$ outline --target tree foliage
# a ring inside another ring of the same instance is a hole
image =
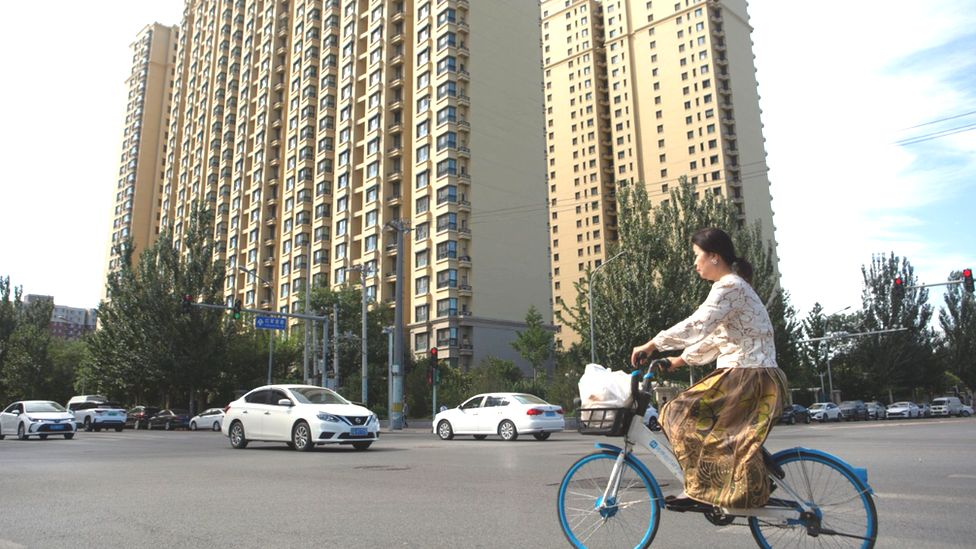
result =
[[[939,312],[939,322],[942,332],[937,360],[946,371],[954,376],[970,390],[976,389],[976,296],[965,291],[957,284],[948,287],[944,295],[944,305]],[[961,272],[952,272],[949,280],[961,280]]]
[[[798,358],[795,346],[799,327],[787,293],[777,290],[778,280],[772,243],[763,241],[759,225],[743,225],[733,202],[710,193],[702,196],[683,178],[677,188],[671,191],[668,201],[659,207],[651,207],[644,185],[621,186],[618,195],[619,243],[606,254],[609,258],[622,251],[620,257],[609,261],[593,279],[593,316],[597,361],[612,368],[628,368],[631,349],[691,314],[705,298],[711,286],[695,273],[691,236],[703,227],[720,227],[727,230],[735,243],[738,255],[747,258],[754,267],[753,285],[760,297],[770,304],[770,314],[777,335],[777,359],[788,375],[797,367]],[[564,305],[556,314],[580,336],[582,348],[589,350],[589,333],[587,301],[587,276],[577,283],[578,297],[574,306]]]
[[[510,345],[532,366],[533,374],[533,379],[538,379],[540,373],[545,373],[544,368],[551,357],[554,349],[554,334],[550,331],[545,329],[542,316],[534,306],[530,306],[525,318],[527,326],[526,331],[516,333],[516,338]]]

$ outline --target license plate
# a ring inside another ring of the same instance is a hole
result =
[[[106,415],[111,416],[118,416],[120,415],[119,412],[115,412],[111,411],[106,413],[108,414]]]
[[[66,428],[66,425],[60,424],[53,424],[48,427],[52,430],[62,430]]]
[[[367,428],[363,427],[352,427],[350,431],[351,436],[366,436],[368,433]]]
[[[553,411],[546,411],[545,414],[546,417],[552,417],[556,416],[556,413]]]

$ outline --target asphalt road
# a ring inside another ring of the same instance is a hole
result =
[[[558,485],[566,469],[602,438],[563,432],[542,443],[530,437],[507,443],[495,439],[442,441],[422,430],[384,434],[368,452],[332,447],[301,454],[278,445],[252,443],[246,450],[233,450],[220,433],[143,431],[79,433],[74,440],[0,440],[0,548],[69,548],[330,547],[345,548],[568,547],[559,528],[554,505]],[[922,549],[976,547],[976,461],[976,418],[918,420],[776,427],[766,446],[772,451],[799,445],[822,449],[868,469],[880,517],[879,547]],[[713,527],[699,515],[665,512],[654,548],[756,547],[746,526]],[[660,481],[668,477],[661,466],[648,462]]]

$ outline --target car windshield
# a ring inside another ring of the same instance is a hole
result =
[[[106,408],[121,409],[122,407],[121,405],[115,402],[111,402],[109,401],[107,402],[103,402],[98,405],[98,407],[102,408]]]
[[[936,399],[932,401],[932,405],[935,406],[944,405],[948,404],[946,399]]]
[[[306,404],[349,404],[351,403],[333,391],[325,388],[311,387],[300,387],[298,388],[291,388],[290,391],[299,403]]]
[[[29,402],[25,404],[25,411],[28,413],[57,412],[66,412],[65,408],[55,402]]]
[[[906,402],[897,402],[893,404],[892,403],[891,407],[908,407],[910,403]]]
[[[517,394],[512,396],[521,403],[524,404],[535,404],[548,405],[549,403],[540,398],[533,395],[527,394]]]
[[[809,408],[812,410],[822,409],[826,407],[826,404],[820,403],[816,403],[818,404],[814,404]]]

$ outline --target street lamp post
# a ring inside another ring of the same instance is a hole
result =
[[[615,259],[621,256],[625,252],[622,250],[598,266],[592,271],[590,273],[588,279],[588,302],[589,322],[590,336],[591,358],[592,363],[596,363],[595,352],[595,345],[594,328],[592,294],[592,283],[594,275],[601,269]]]
[[[310,309],[310,299],[312,271],[312,241],[309,234],[305,242],[308,247],[308,253],[305,268],[306,273],[305,280],[305,304],[304,313],[307,315],[311,314]],[[309,342],[310,334],[313,328],[310,321],[306,319],[304,325],[305,329],[303,351],[303,362],[305,383],[309,385],[310,373],[310,369],[309,365],[310,359],[310,354],[314,356],[314,353],[310,353]],[[314,332],[311,337],[314,339]]]
[[[394,346],[395,326],[388,326],[383,328],[383,333],[387,334],[388,344],[388,406],[387,410],[388,414],[388,428],[392,429],[394,423],[393,410],[394,394],[393,396],[394,378],[394,370],[393,366]]]
[[[274,330],[269,330],[269,355],[268,366],[267,383],[269,386],[272,382],[273,349],[274,334]],[[261,281],[267,288],[272,288],[271,284],[260,276],[258,276],[255,269],[247,269],[242,265],[238,265],[238,268],[242,271]]]
[[[834,389],[833,388],[830,364],[830,340],[826,339],[826,363],[830,395],[828,396],[828,400],[832,401]],[[825,317],[824,334],[826,337],[829,321],[831,317],[846,311],[852,307],[848,306]]]

